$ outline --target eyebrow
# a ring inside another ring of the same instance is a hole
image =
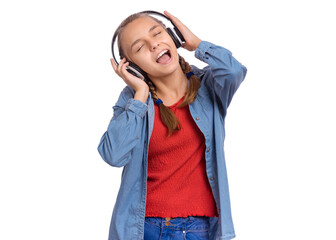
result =
[[[136,40],[132,43],[130,48],[132,49],[134,45],[138,43],[141,39],[138,39]],[[155,25],[153,26],[149,29],[148,33],[155,29],[155,28],[161,26],[159,25]]]

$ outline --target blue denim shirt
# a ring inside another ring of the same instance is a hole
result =
[[[101,157],[110,165],[116,167],[123,167],[120,187],[112,215],[109,234],[109,240],[142,240],[144,235],[144,228],[146,197],[147,169],[148,145],[154,125],[154,103],[150,92],[146,104],[133,98],[135,91],[127,85],[121,93],[113,109],[114,113],[106,131],[101,138],[98,148]],[[190,112],[197,125],[204,135],[206,147],[205,154],[207,175],[217,206],[219,217],[210,218],[210,239],[231,239],[235,237],[234,227],[232,221],[227,174],[224,152],[225,120],[226,112],[234,94],[245,77],[247,69],[233,57],[229,50],[202,40],[195,52],[195,57],[209,65],[202,69],[192,66],[194,74],[201,79],[201,84],[195,101],[189,105]]]

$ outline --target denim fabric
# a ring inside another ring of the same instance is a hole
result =
[[[114,206],[110,225],[109,240],[143,240],[144,233],[147,181],[148,148],[154,124],[155,111],[153,98],[150,91],[146,103],[134,99],[135,91],[127,85],[121,93],[117,102],[113,107],[113,116],[106,131],[101,138],[98,148],[99,153],[105,162],[114,167],[123,167],[119,192]],[[189,105],[190,114],[205,137],[206,151],[205,149],[206,171],[216,204],[219,216],[210,218],[210,229],[209,234],[211,240],[225,240],[235,238],[235,233],[231,213],[228,179],[224,151],[225,127],[225,119],[228,107],[236,91],[244,79],[248,69],[237,61],[229,50],[202,40],[195,52],[195,57],[209,65],[202,69],[192,66],[192,71],[201,80],[195,101]]]
[[[183,218],[181,217],[169,219],[158,217],[146,217],[145,219],[144,240],[205,240],[209,240],[209,217],[200,217],[188,216],[190,217]]]

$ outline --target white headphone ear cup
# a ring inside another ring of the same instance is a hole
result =
[[[126,68],[128,72],[137,77],[142,79],[143,80],[147,79],[148,77],[147,78],[147,73],[145,72],[138,66],[132,62],[128,61],[129,63],[128,67]]]

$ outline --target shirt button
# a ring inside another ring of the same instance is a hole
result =
[[[183,234],[187,233],[185,232],[187,231],[183,230]]]
[[[210,148],[207,148],[207,152],[211,151],[210,150]]]
[[[211,177],[210,180],[213,181],[214,179],[214,177]]]
[[[196,117],[196,120],[199,120],[199,117]]]

